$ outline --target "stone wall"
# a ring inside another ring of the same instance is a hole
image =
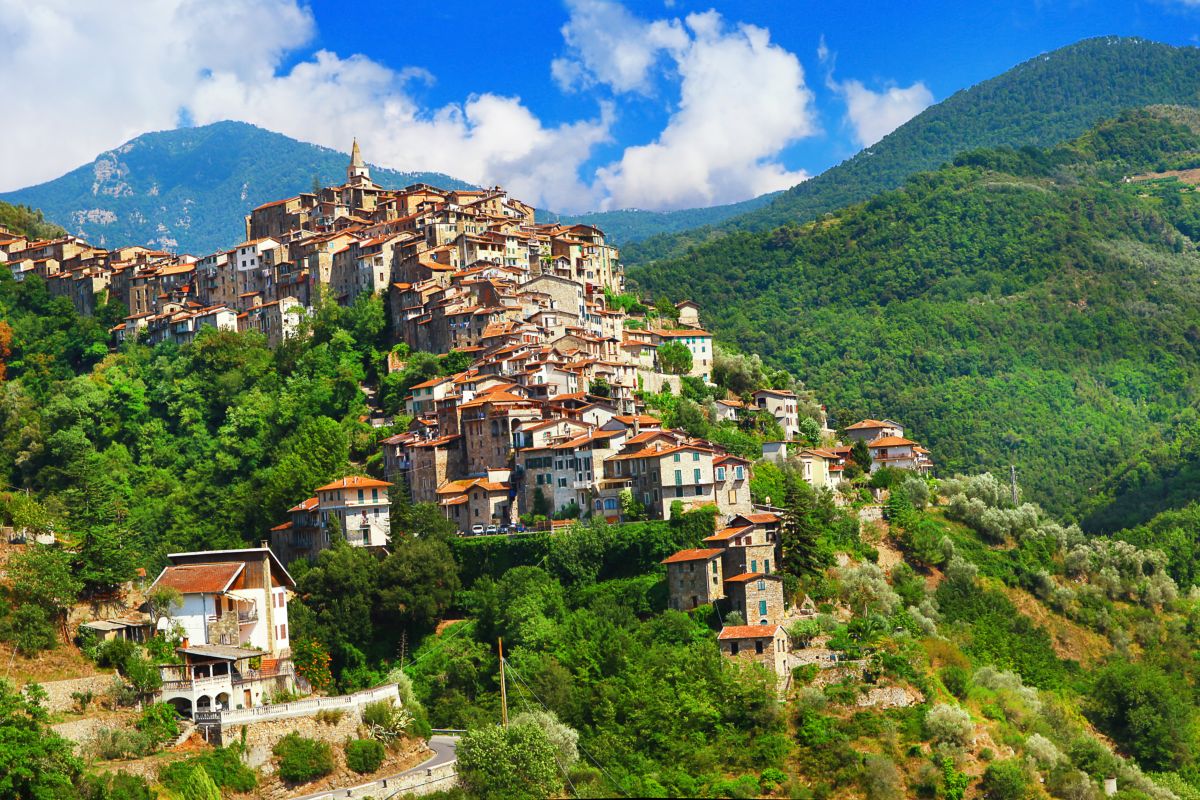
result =
[[[423,795],[454,788],[458,783],[456,763],[453,761],[430,768],[418,770],[398,777],[381,780],[349,789],[334,791],[320,797],[320,800],[343,800],[364,800],[371,798],[413,795]]]
[[[246,763],[253,768],[262,768],[264,772],[273,773],[272,750],[279,740],[293,732],[303,737],[325,741],[337,746],[349,738],[358,738],[358,729],[361,722],[361,706],[340,710],[341,716],[333,725],[310,716],[271,720],[239,725],[225,726],[222,732],[222,741],[227,744],[241,741],[244,734],[247,749]]]
[[[81,678],[49,682],[38,684],[47,692],[46,709],[52,713],[57,713],[74,709],[75,704],[71,693],[90,691],[94,693],[97,698],[110,690],[117,679],[115,674],[100,674]]]

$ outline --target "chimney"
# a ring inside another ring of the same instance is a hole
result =
[[[182,648],[186,649],[189,647],[190,641],[189,637],[186,635],[182,638],[182,642],[181,644]]]

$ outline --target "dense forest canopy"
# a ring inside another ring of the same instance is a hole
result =
[[[912,177],[902,188],[807,225],[788,225],[766,233],[742,233],[632,272],[641,287],[678,299],[685,294],[706,309],[706,323],[720,338],[794,372],[828,404],[839,422],[885,413],[905,421],[916,437],[931,445],[943,473],[1017,464],[1032,494],[1053,510],[1081,515],[1118,465],[1193,414],[1199,384],[1196,316],[1200,255],[1193,244],[1200,196],[1178,180],[1124,182],[1124,176],[1200,164],[1200,140],[1184,111],[1157,109],[1128,113],[1059,148],[971,151],[941,170]]]

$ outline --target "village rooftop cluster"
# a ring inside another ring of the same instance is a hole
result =
[[[286,615],[287,564],[329,547],[334,526],[351,546],[383,549],[389,545],[391,491],[404,491],[411,502],[432,503],[464,534],[505,533],[521,529],[521,518],[591,517],[619,523],[630,518],[667,519],[681,511],[715,506],[719,530],[700,547],[666,558],[672,607],[685,609],[711,603],[740,614],[750,625],[726,627],[719,638],[727,655],[760,658],[784,675],[778,541],[779,515],[751,501],[752,462],[712,443],[666,427],[639,402],[640,392],[680,391],[684,374],[711,384],[714,359],[713,337],[701,328],[698,305],[677,303],[668,328],[659,317],[633,317],[610,301],[625,289],[619,254],[597,227],[535,222],[533,209],[497,188],[445,191],[423,184],[392,191],[374,184],[355,142],[345,184],[259,206],[246,219],[246,242],[201,258],[132,247],[104,250],[70,236],[38,243],[11,236],[0,239],[0,255],[18,281],[37,273],[55,295],[69,297],[82,313],[95,313],[97,298],[107,294],[127,306],[130,315],[113,329],[114,340],[187,343],[203,327],[263,333],[273,345],[299,333],[303,317],[323,295],[347,305],[363,294],[384,295],[394,334],[414,351],[469,353],[473,363],[462,372],[416,384],[405,401],[410,427],[382,441],[385,479],[353,475],[314,489],[270,533],[269,550],[176,555],[157,583],[179,589],[186,601],[176,620],[186,629],[184,674],[165,676],[164,696],[188,711],[256,703],[259,684],[291,683]],[[796,464],[813,488],[837,488],[850,455],[850,441],[822,448],[796,442],[802,426],[798,397],[791,391],[762,387],[744,398],[723,398],[714,404],[715,422],[766,412],[778,423],[786,439],[763,444],[763,459]],[[846,428],[847,439],[867,441],[873,464],[929,472],[930,455],[891,420],[866,420]],[[690,353],[691,368],[668,370],[659,354],[667,345]],[[248,668],[243,646],[253,647],[261,666]],[[822,418],[823,440],[834,441]]]

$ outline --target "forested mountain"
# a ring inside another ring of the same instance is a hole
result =
[[[801,222],[899,186],[910,174],[939,167],[963,150],[995,146],[1048,146],[1079,135],[1097,122],[1128,108],[1152,104],[1194,105],[1200,98],[1200,48],[1178,47],[1132,38],[1104,37],[1083,41],[1033,58],[996,77],[959,92],[930,107],[873,146],[816,177],[779,194],[762,208],[730,218],[718,225],[676,235],[655,236],[623,250],[623,259],[631,265],[675,254],[689,246],[732,232],[765,230],[790,222]]]
[[[312,189],[314,182],[332,186],[344,180],[348,154],[299,141],[245,123],[228,121],[204,126],[144,134],[57,179],[0,195],[1,200],[40,208],[48,219],[93,243],[111,247],[132,244],[143,244],[200,255],[233,245],[244,237],[243,216],[258,205]],[[422,181],[448,188],[467,188],[469,184],[438,173],[412,173],[372,167],[374,181],[393,188]]]
[[[1126,114],[1055,150],[989,150],[966,153],[944,169],[912,177],[905,186],[808,225],[789,225],[768,233],[740,233],[633,272],[640,286],[679,300],[685,294],[706,309],[705,323],[721,338],[793,371],[832,408],[843,424],[863,415],[892,414],[931,446],[943,473],[1016,464],[1039,501],[1058,511],[1081,513],[1084,500],[1101,489],[1110,472],[1194,413],[1200,382],[1200,308],[1199,195],[1176,177],[1127,182],[1124,175],[1200,163],[1194,110],[1156,108]]]
[[[312,189],[313,184],[333,185],[342,182],[349,155],[239,122],[229,121],[142,135],[55,180],[0,195],[0,199],[41,209],[48,220],[100,246],[143,244],[200,255],[233,245],[243,237],[242,217],[258,205]],[[633,209],[570,215],[538,210],[538,219],[585,223],[600,226],[613,242],[620,244],[660,233],[669,233],[716,223],[765,205],[774,195],[765,195],[741,203],[660,213]],[[399,171],[372,166],[371,179],[385,187],[398,188],[422,181],[443,188],[471,188],[471,184],[440,173]],[[0,225],[4,224],[7,206],[0,206]]]

